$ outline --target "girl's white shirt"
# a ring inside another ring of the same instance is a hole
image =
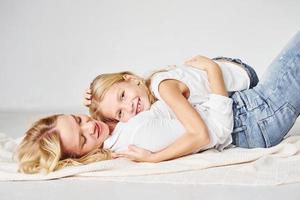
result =
[[[149,110],[138,114],[125,123],[118,123],[111,136],[104,143],[104,148],[108,148],[116,152],[126,150],[130,144],[144,148],[153,152],[157,152],[167,147],[178,138],[185,133],[185,129],[173,112],[169,107],[160,97],[158,90],[159,83],[164,80],[169,79],[175,79],[184,82],[190,90],[189,102],[194,106],[206,124],[208,129],[211,142],[208,145],[197,150],[193,153],[211,148],[215,148],[221,151],[232,143],[232,139],[231,135],[233,128],[233,122],[232,99],[227,97],[210,93],[209,83],[206,72],[195,68],[184,66],[177,66],[165,72],[160,72],[153,77],[150,87],[154,94],[159,100],[154,103]],[[250,80],[245,70],[235,64],[226,62],[218,62],[223,74],[226,87],[228,91],[236,91],[246,89],[250,86]]]
[[[189,99],[188,97],[189,102],[197,104],[207,101],[207,97],[211,90],[210,89],[207,73],[204,71],[193,67],[185,66],[177,66],[175,67],[171,67],[168,71],[156,73],[151,80],[150,88],[154,95],[157,99],[162,100],[158,91],[159,85],[163,80],[174,79],[183,82],[189,88],[190,94]],[[241,66],[231,62],[225,61],[215,61],[220,67],[222,72],[226,88],[228,92],[237,91],[249,88],[250,84],[250,80],[247,73]]]

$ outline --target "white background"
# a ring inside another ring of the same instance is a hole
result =
[[[279,1],[271,0],[253,0],[249,1],[233,0],[224,1],[220,0],[175,0],[171,1],[163,0],[121,0],[117,1],[109,0],[105,1],[95,0],[0,0],[0,112],[9,111],[54,110],[84,109],[82,102],[83,91],[94,77],[100,73],[124,70],[130,70],[142,74],[168,64],[177,64],[194,55],[201,54],[212,57],[221,55],[240,58],[254,67],[260,75],[285,44],[300,28],[300,1],[294,0]]]

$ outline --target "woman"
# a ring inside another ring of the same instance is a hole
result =
[[[149,112],[144,112],[136,117],[128,123],[119,123],[112,132],[111,124],[106,124],[100,121],[96,121],[85,115],[56,115],[45,118],[38,121],[28,130],[24,139],[20,145],[16,155],[17,159],[20,163],[20,171],[27,173],[34,173],[42,171],[49,172],[56,170],[69,165],[87,164],[87,163],[111,158],[117,156],[117,154],[113,154],[110,150],[118,152],[127,149],[129,145],[137,145],[152,151],[157,152],[166,147],[185,132],[185,129],[177,119],[173,112],[161,101],[156,101]],[[206,113],[203,108],[208,108],[213,99],[204,104],[195,105],[202,115],[212,114],[225,116],[223,121],[212,118],[204,118],[209,126],[212,132],[216,132],[213,128],[223,128],[230,134],[231,127],[225,127],[229,124],[227,121],[232,121],[232,112],[230,108],[232,102],[229,98],[230,107],[225,104],[220,104]],[[232,83],[233,79],[227,79],[227,82]],[[216,142],[216,138],[212,136],[212,140]],[[245,85],[251,85],[251,81]],[[223,112],[219,112],[217,108]],[[224,112],[225,108],[228,112]],[[233,83],[229,88],[233,86]]]

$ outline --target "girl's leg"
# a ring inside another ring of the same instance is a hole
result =
[[[294,107],[299,116],[300,108],[300,46],[300,32],[298,32],[289,42],[276,58],[272,62],[265,72],[260,82],[254,89],[256,92],[266,99],[269,99],[273,103],[275,107],[279,107],[288,102]]]
[[[279,143],[292,127],[300,112],[300,33],[298,33],[289,43],[272,63],[268,68],[260,83],[252,89],[234,93],[232,98],[234,102],[233,107],[235,121],[233,133],[233,143],[239,146],[248,148],[261,147],[270,147]]]

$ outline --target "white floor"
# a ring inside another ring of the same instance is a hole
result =
[[[191,200],[201,199],[205,200],[209,199],[218,200],[278,200],[300,200],[300,184],[285,185],[279,186],[263,186],[259,187],[239,186],[208,185],[164,184],[149,184],[133,183],[111,182],[92,180],[81,181],[69,179],[64,179],[62,180],[57,180],[38,182],[0,182],[0,194],[1,200],[17,200],[26,199],[31,200],[66,199],[77,199],[92,200],[107,199],[112,200],[117,199],[144,200],[165,199],[180,200],[184,199]]]

